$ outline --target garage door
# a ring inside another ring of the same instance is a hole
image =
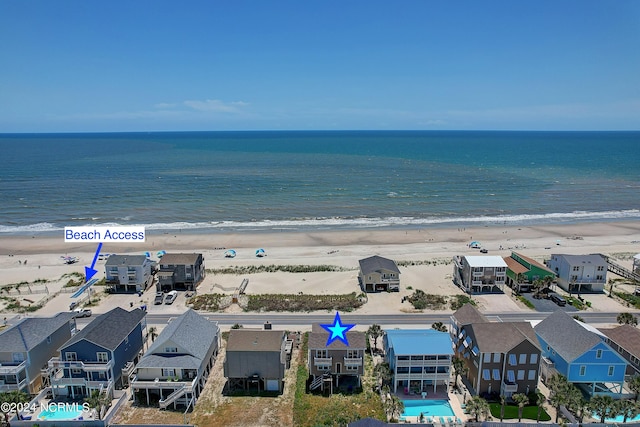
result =
[[[269,391],[279,391],[279,380],[267,380],[266,386],[266,390]]]

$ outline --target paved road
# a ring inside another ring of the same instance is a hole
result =
[[[278,314],[263,314],[245,313],[231,314],[209,313],[200,313],[223,325],[232,325],[236,323],[244,325],[261,325],[268,321],[275,326],[282,325],[311,325],[312,323],[329,322],[333,319],[333,313],[321,314],[292,313]],[[435,313],[433,314],[341,314],[341,318],[344,323],[353,323],[366,326],[376,323],[382,326],[393,325],[410,325],[430,327],[433,322],[448,322],[450,317],[449,313]],[[542,320],[552,313],[528,312],[512,313],[483,313],[490,318],[499,318],[504,321]],[[580,312],[579,315],[588,323],[599,324],[616,323],[616,318],[619,313],[589,312]],[[147,314],[147,324],[164,324],[177,315]],[[640,316],[640,312],[635,312],[635,316]],[[86,319],[79,320],[79,324]]]

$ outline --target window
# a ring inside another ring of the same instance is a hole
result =
[[[608,369],[608,376],[612,376],[614,375],[615,367],[616,366],[609,366]]]
[[[129,340],[128,341],[128,337],[129,336],[125,337],[124,342],[126,344],[128,344]]]
[[[106,363],[108,360],[108,354],[105,352],[97,352],[97,361],[102,363]]]
[[[328,350],[324,349],[320,349],[322,350],[316,350],[316,357],[319,358],[327,358],[328,356]],[[397,359],[402,360],[403,360],[402,357],[404,356],[401,356]]]
[[[81,374],[81,369],[77,368],[73,368],[71,371],[73,375],[76,375]]]
[[[596,275],[596,280],[604,280],[604,279],[603,275]]]
[[[579,369],[579,375],[581,376],[585,376],[586,372],[586,367],[585,365],[581,365]]]
[[[538,361],[538,354],[536,353],[530,355],[530,364],[536,364]]]
[[[536,376],[536,370],[529,370],[528,373],[528,380],[532,381],[535,380]]]
[[[165,347],[165,353],[177,353],[177,347]]]
[[[423,356],[419,355],[421,356],[416,355],[412,355],[410,360],[421,361],[423,360]]]
[[[417,374],[418,374],[422,373],[422,367],[420,366],[412,366],[410,369],[410,373]]]
[[[397,367],[396,372],[397,370],[397,374],[408,374],[409,372],[409,367]]]
[[[407,361],[409,360],[409,356],[397,356],[397,359],[400,361]],[[326,350],[317,350],[317,353],[323,351],[325,352],[325,355],[326,355]],[[316,357],[327,357],[325,356],[321,356],[316,355]]]
[[[491,353],[484,353],[483,360],[484,363],[490,363],[491,361]]]
[[[515,374],[513,370],[508,370],[507,373],[507,378],[509,383],[515,383]]]
[[[346,371],[357,371],[359,367],[356,365],[347,365],[346,367]]]
[[[499,363],[500,361],[500,353],[494,353],[493,356],[493,362],[495,363]]]
[[[162,371],[162,376],[165,377],[174,377],[175,375],[175,369],[171,368],[163,368]]]
[[[106,377],[106,375],[104,371],[100,371],[98,377],[99,375],[99,379],[105,379]]]
[[[358,350],[347,350],[347,358],[357,358],[359,357],[358,352]]]
[[[517,378],[519,381],[524,380],[525,376],[525,370],[518,370],[517,373]]]
[[[498,369],[493,369],[493,379],[496,380],[500,380],[500,370]]]
[[[519,364],[526,364],[527,355],[525,354],[520,354],[519,357]]]
[[[598,359],[602,358],[603,349],[602,351],[602,349],[598,349],[596,352],[596,358]]]
[[[317,368],[320,371],[328,371],[329,369],[329,365],[318,365]]]
[[[604,271],[604,266],[598,266],[597,269],[597,271]]]
[[[490,370],[488,369],[483,369],[483,380],[487,381],[491,379],[490,372]]]
[[[77,354],[74,352],[66,352],[65,355],[65,360],[68,361],[77,361]]]
[[[573,266],[572,269],[572,271],[578,271],[580,270],[579,266]]]
[[[20,363],[24,361],[24,354],[20,352],[15,352],[17,353],[13,353],[12,358],[13,356],[13,362],[17,362]]]
[[[516,356],[515,354],[509,354],[509,364],[513,366],[517,365]]]

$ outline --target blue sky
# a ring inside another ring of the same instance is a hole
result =
[[[0,2],[0,132],[80,132],[84,131],[382,129],[640,130],[640,1],[545,0],[527,1],[299,1],[119,1],[35,1],[5,0]]]

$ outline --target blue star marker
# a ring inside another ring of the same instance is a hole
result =
[[[320,326],[329,332],[329,337],[326,346],[329,346],[337,339],[343,342],[347,347],[349,344],[346,336],[346,332],[355,327],[355,324],[342,324],[338,311],[336,313],[333,324],[320,324]]]

